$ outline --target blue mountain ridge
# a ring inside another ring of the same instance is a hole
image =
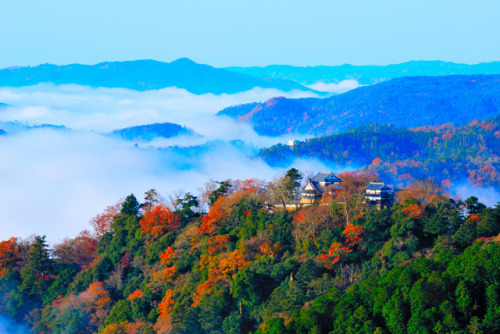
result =
[[[226,67],[225,69],[238,73],[264,78],[291,80],[306,85],[314,84],[318,82],[333,83],[337,83],[344,80],[354,79],[363,85],[369,85],[390,79],[408,76],[436,76],[459,75],[484,74],[500,74],[500,61],[475,64],[473,65],[439,61],[411,61],[405,63],[382,66],[373,65],[359,66],[347,64],[336,66],[314,66],[302,67],[286,65],[273,65],[262,67]]]
[[[231,94],[246,91],[257,87],[278,89],[284,91],[296,90],[313,91],[295,82],[278,79],[264,79],[237,73],[197,63],[185,58],[168,63],[151,60],[143,60],[116,62],[105,62],[94,65],[88,65],[74,64],[61,66],[49,64],[45,64],[33,67],[13,67],[0,70],[0,86],[18,87],[50,82],[58,85],[63,84],[76,84],[94,87],[125,88],[142,91],[172,87],[182,88],[194,94],[203,94],[207,93],[220,94],[226,93]]]
[[[399,78],[373,85],[361,87],[342,94],[326,98],[313,98],[291,99],[280,97],[263,102],[230,107],[221,110],[217,115],[224,115],[252,125],[258,134],[270,136],[278,136],[286,134],[306,134],[314,136],[330,135],[372,123],[387,123],[405,127],[414,127],[447,123],[462,125],[476,119],[483,120],[500,114],[500,75],[468,75],[466,76],[408,77]]]

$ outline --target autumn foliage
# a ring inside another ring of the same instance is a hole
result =
[[[14,265],[18,255],[17,244],[17,239],[15,238],[8,239],[10,240],[0,242],[0,276],[2,276],[6,269]]]
[[[203,218],[201,222],[200,229],[200,234],[210,234],[212,235],[216,233],[218,226],[224,223],[227,218],[228,218],[231,210],[228,199],[224,196],[218,197],[218,199],[210,209],[208,213]]]
[[[423,218],[423,212],[424,210],[421,206],[417,204],[412,204],[402,210],[408,216],[414,219],[415,219],[419,220]]]
[[[143,292],[140,290],[138,289],[133,292],[133,293],[129,295],[128,299],[131,301],[136,298],[142,297],[143,296]]]
[[[450,198],[426,181],[401,191],[408,197],[388,208],[380,209],[366,205],[363,189],[373,175],[367,173],[344,173],[345,186],[337,188],[329,199],[311,206],[298,206],[289,211],[266,204],[272,197],[267,194],[266,185],[257,180],[231,181],[231,190],[220,193],[207,214],[184,215],[179,219],[180,206],[170,210],[164,205],[152,206],[150,211],[134,211],[108,214],[113,227],[108,229],[103,217],[100,231],[85,231],[50,248],[41,241],[10,239],[0,243],[0,313],[11,313],[21,321],[26,315],[36,333],[241,333],[348,333],[353,327],[368,333],[389,332],[409,332],[405,322],[418,329],[431,319],[417,317],[427,312],[439,323],[427,331],[460,332],[476,324],[489,333],[494,328],[498,307],[490,307],[497,298],[500,243],[500,206],[488,208],[473,197],[463,201]],[[484,247],[485,255],[480,261],[473,262]],[[445,323],[440,320],[453,315],[455,320]],[[458,259],[467,252],[468,257]]]
[[[172,297],[173,291],[172,289],[168,289],[158,307],[160,314],[154,326],[155,331],[158,333],[167,333],[171,326],[171,317],[170,315],[175,304],[175,300]]]
[[[356,226],[352,224],[346,224],[345,228],[343,232],[344,238],[344,242],[345,246],[351,250],[353,250],[357,247],[361,246],[363,242],[363,236],[365,232],[363,226]]]
[[[158,205],[151,210],[146,213],[140,223],[142,230],[142,234],[146,235],[148,239],[153,240],[157,239],[164,234],[170,232],[177,230],[181,226],[181,221],[179,217],[175,214],[167,207],[163,205]]]

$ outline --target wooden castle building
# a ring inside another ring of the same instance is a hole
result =
[[[382,182],[371,182],[365,189],[365,196],[367,204],[371,207],[376,207],[380,210],[386,207],[392,207],[394,201],[394,197],[392,193],[392,189],[386,185]]]
[[[340,179],[332,173],[324,172],[319,172],[318,174],[311,178],[307,180],[307,182],[300,194],[300,204],[310,204],[319,202],[324,194],[332,192],[334,187],[340,185],[341,179]]]

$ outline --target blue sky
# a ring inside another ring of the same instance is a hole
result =
[[[66,64],[71,63],[93,64],[103,61],[143,59],[170,61],[183,57],[215,66],[261,66],[271,64],[311,65],[368,64],[388,64],[414,60],[440,60],[469,63],[500,60],[500,0],[398,0],[394,1],[374,0],[325,1],[315,0],[251,0],[212,1],[176,0],[163,1],[151,0],[84,0],[0,0],[0,68],[17,65],[36,65],[42,63]]]

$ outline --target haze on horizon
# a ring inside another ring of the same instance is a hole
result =
[[[148,0],[139,2],[128,0],[70,2],[59,0],[35,1],[0,1],[0,68],[51,63],[60,65],[73,63],[94,64],[105,61],[152,59],[169,62],[184,57],[217,67],[234,66],[263,66],[273,64],[284,64],[300,66],[355,64],[353,65],[384,65],[416,60],[438,60],[472,64],[500,60],[500,44],[496,43],[500,34],[500,22],[497,18],[500,2],[494,0],[380,1],[359,0],[353,1],[300,0],[281,1],[240,1],[216,0],[208,2],[195,0],[173,1]]]

